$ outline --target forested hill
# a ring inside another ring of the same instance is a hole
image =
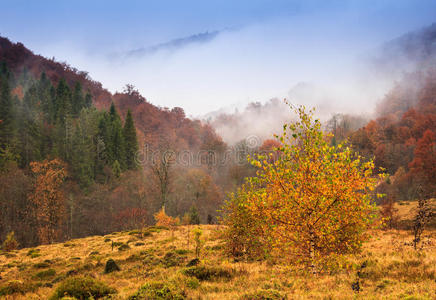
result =
[[[161,133],[172,129],[176,129],[182,127],[181,131],[187,131],[182,134],[186,143],[190,147],[200,147],[202,142],[200,137],[216,135],[210,127],[201,125],[198,121],[192,121],[186,117],[182,108],[177,107],[173,109],[161,108],[150,103],[133,88],[130,86],[122,93],[118,93],[113,96],[108,90],[104,89],[101,83],[92,79],[86,71],[80,71],[64,62],[60,62],[37,55],[20,43],[14,43],[5,37],[0,37],[0,62],[5,62],[11,72],[16,77],[22,77],[31,76],[35,78],[39,78],[43,71],[53,84],[57,84],[62,77],[69,86],[73,86],[77,82],[81,84],[83,90],[89,92],[92,97],[92,101],[94,106],[99,109],[109,109],[112,102],[122,112],[121,116],[123,119],[128,109],[132,110],[133,117],[139,131],[144,135],[149,135],[157,131]],[[21,98],[24,94],[25,87],[19,83],[13,92]]]
[[[425,197],[436,197],[436,69],[430,68],[408,75],[392,89],[378,106],[378,117],[359,130],[351,134],[350,140],[358,151],[368,157],[374,157],[376,165],[383,168],[391,176],[382,187],[388,196],[388,200],[395,201]]]
[[[154,223],[153,215],[164,203],[168,214],[179,217],[190,211],[198,214],[202,222],[214,220],[224,192],[233,182],[220,180],[222,173],[228,170],[212,165],[206,156],[196,164],[191,160],[181,164],[174,155],[183,151],[192,155],[206,150],[216,153],[223,153],[226,146],[212,128],[198,121],[190,120],[181,108],[168,109],[156,107],[150,103],[131,86],[127,86],[124,92],[113,95],[86,74],[68,65],[36,55],[19,43],[13,43],[5,38],[0,38],[0,243],[9,232],[14,232],[21,246],[26,246],[127,229]],[[191,188],[185,191],[188,184]]]

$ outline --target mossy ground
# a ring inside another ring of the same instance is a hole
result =
[[[215,274],[226,274],[226,276],[211,276],[206,280],[200,280],[187,271],[186,264],[195,257],[191,232],[188,246],[188,227],[184,226],[178,227],[174,232],[160,228],[153,228],[150,233],[143,236],[138,232],[123,232],[72,240],[65,243],[37,246],[37,250],[23,249],[0,255],[0,298],[13,299],[48,299],[63,282],[72,277],[90,277],[117,291],[110,295],[111,299],[127,299],[136,293],[145,284],[158,285],[162,283],[178,296],[188,299],[267,299],[261,296],[294,299],[436,299],[436,230],[432,229],[425,232],[421,251],[415,251],[410,244],[413,235],[407,230],[374,230],[372,239],[364,245],[361,253],[343,257],[327,272],[315,276],[306,274],[298,265],[275,264],[271,261],[255,262],[235,261],[224,254],[221,246],[223,242],[219,234],[220,226],[201,225],[205,242],[201,257],[200,270],[205,266],[207,272]],[[103,273],[108,259],[114,259],[122,270],[107,274]],[[398,206],[403,219],[407,219],[408,212],[414,204],[407,203]],[[352,290],[352,284],[358,280],[361,291],[357,292]],[[120,245],[130,245],[122,251],[118,249]],[[112,248],[112,241],[117,245]]]

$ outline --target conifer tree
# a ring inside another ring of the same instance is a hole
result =
[[[71,113],[72,109],[72,96],[71,91],[66,82],[63,78],[59,81],[57,88],[56,89],[56,94],[54,106],[55,116],[55,121],[60,123],[63,124],[65,123],[65,119],[67,115]]]
[[[110,109],[109,113],[110,121],[110,139],[107,144],[106,142],[106,146],[109,150],[110,148],[109,153],[112,154],[111,160],[108,162],[112,164],[117,159],[122,171],[126,168],[125,151],[125,145],[122,126],[121,119],[115,107],[114,103],[112,103]]]
[[[130,110],[128,110],[125,123],[123,130],[124,139],[125,143],[125,150],[126,158],[125,156],[126,164],[127,169],[134,169],[138,166],[135,158],[138,150],[138,144],[134,122],[132,115]]]
[[[0,68],[0,149],[5,149],[11,146],[15,131],[14,112],[14,106],[13,100],[11,96],[9,83],[10,77],[9,72],[5,65]]]
[[[116,178],[119,178],[121,173],[121,168],[119,163],[118,160],[115,160],[112,166],[112,170]]]
[[[88,108],[92,107],[92,96],[89,91],[88,91],[85,96],[84,105],[87,109]]]
[[[76,82],[75,84],[73,93],[72,98],[72,112],[75,117],[78,116],[78,115],[80,111],[85,105],[85,100],[83,96],[82,89],[80,82]]]
[[[113,153],[114,159],[118,161],[122,170],[125,170],[126,166],[125,153],[125,143],[123,134],[123,130],[120,119],[115,119],[112,124],[112,138],[111,145]]]
[[[200,223],[200,218],[196,206],[192,206],[189,213],[190,219],[190,224],[197,225],[201,224]]]
[[[79,122],[74,128],[74,132],[72,138],[72,144],[71,163],[73,174],[74,179],[76,179],[81,187],[82,188],[87,188],[93,183],[94,173],[92,145],[87,136],[87,129],[82,126]]]

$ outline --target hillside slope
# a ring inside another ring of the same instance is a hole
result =
[[[84,276],[103,283],[114,290],[111,299],[126,299],[136,293],[140,287],[145,285],[142,296],[133,299],[157,299],[155,294],[149,298],[145,297],[146,292],[153,293],[152,286],[168,296],[159,299],[279,299],[353,299],[357,296],[366,299],[379,299],[385,297],[389,299],[434,299],[436,288],[436,247],[434,243],[435,231],[426,231],[421,251],[415,251],[410,244],[412,237],[409,232],[400,230],[375,231],[370,242],[364,245],[362,253],[344,256],[315,278],[303,272],[299,265],[294,264],[286,266],[269,261],[255,262],[234,261],[224,254],[224,242],[220,237],[220,226],[201,225],[203,243],[200,255],[200,265],[191,268],[186,266],[195,256],[195,244],[193,240],[193,227],[181,226],[172,231],[164,228],[152,227],[145,229],[143,237],[138,230],[72,240],[65,243],[39,246],[31,249],[23,249],[0,255],[0,295],[17,299],[46,299],[67,282],[78,281]],[[410,219],[410,210],[415,204],[406,203],[398,206],[404,222]],[[105,274],[105,263],[110,259],[115,260],[121,270]],[[360,292],[353,291],[352,284],[359,280]]]
[[[53,59],[48,59],[40,55],[35,54],[21,43],[13,43],[8,39],[0,36],[0,62],[5,62],[8,67],[16,77],[22,76],[23,73],[28,73],[38,79],[43,71],[55,85],[63,77],[71,87],[77,82],[81,83],[83,90],[89,91],[92,96],[94,106],[100,109],[108,109],[113,101],[116,107],[121,110],[123,119],[128,109],[132,111],[137,128],[142,133],[140,137],[148,136],[153,133],[163,134],[168,134],[172,130],[178,130],[180,126],[186,131],[184,135],[180,135],[188,147],[200,148],[204,137],[212,135],[219,140],[210,126],[203,126],[200,122],[191,120],[185,116],[182,108],[177,108],[171,109],[158,107],[150,103],[134,89],[127,90],[123,93],[118,93],[113,95],[103,87],[101,83],[91,78],[86,71],[80,71],[64,62],[58,62]]]
[[[218,155],[226,151],[226,145],[211,127],[199,121],[187,118],[182,108],[160,108],[150,103],[132,86],[128,85],[124,92],[112,95],[84,72],[62,63],[36,55],[22,45],[0,37],[0,244],[13,231],[21,247],[47,243],[34,232],[43,222],[41,218],[49,213],[37,213],[42,204],[35,205],[32,195],[36,194],[38,175],[33,173],[32,164],[47,164],[49,160],[59,159],[66,176],[56,190],[58,203],[50,208],[50,214],[57,216],[55,241],[128,229],[153,224],[153,215],[166,202],[167,213],[181,217],[195,206],[203,223],[214,218],[225,194],[233,185],[226,175],[227,168],[211,162],[210,153]],[[180,158],[180,152],[189,156]],[[168,154],[172,157],[166,161]]]

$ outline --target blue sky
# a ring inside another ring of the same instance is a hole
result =
[[[370,83],[371,72],[362,67],[362,59],[385,42],[406,32],[426,26],[436,21],[436,1],[416,0],[402,1],[372,0],[350,1],[309,0],[289,1],[260,0],[242,1],[170,1],[166,0],[146,1],[61,1],[6,1],[0,0],[0,35],[23,43],[36,53],[67,62],[80,69],[89,71],[91,76],[112,91],[121,90],[126,83],[132,83],[154,104],[171,107],[183,106],[189,114],[197,115],[226,106],[241,105],[250,101],[265,101],[273,97],[288,97],[290,92],[302,82],[315,86],[312,97],[303,96],[295,101],[335,101],[337,107],[347,110],[368,108],[385,92],[393,78]],[[220,33],[203,43],[189,43],[189,36],[216,31]],[[164,44],[156,52],[132,56],[125,55],[135,49],[152,48]],[[166,48],[173,40],[188,38],[183,47]]]

